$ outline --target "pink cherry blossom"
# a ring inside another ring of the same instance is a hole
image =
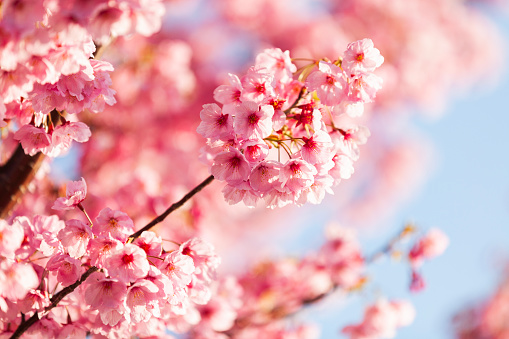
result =
[[[85,124],[81,122],[67,122],[62,125],[56,126],[52,133],[52,139],[51,150],[46,152],[47,155],[52,156],[56,156],[67,151],[71,146],[72,141],[74,140],[78,142],[84,142],[88,141],[91,134],[89,127]]]
[[[307,78],[305,83],[311,92],[315,90],[320,100],[323,104],[332,106],[341,102],[346,94],[347,82],[344,72],[337,66],[320,60],[318,70],[313,71]]]
[[[257,103],[255,104],[260,104],[267,101],[275,95],[273,84],[274,78],[272,74],[266,69],[262,68],[253,67],[248,70],[247,74],[243,77],[241,81],[243,89],[241,94],[241,98],[242,102],[249,101]]]
[[[203,108],[200,113],[201,122],[197,129],[197,132],[206,138],[210,138],[211,140],[215,140],[219,139],[223,140],[227,140],[232,137],[233,129],[233,121],[229,114],[223,114],[220,107],[216,104],[205,104]]]
[[[112,250],[109,256],[105,259],[104,266],[107,270],[110,277],[125,283],[133,282],[140,278],[142,278],[146,276],[149,270],[149,263],[145,252],[137,246],[133,244],[125,244],[123,248]]]
[[[39,283],[39,278],[31,265],[23,263],[18,263],[7,259],[7,260],[0,260],[0,296],[13,300],[17,300],[25,298],[25,297],[29,291],[36,288]]]
[[[267,144],[256,140],[248,140],[242,143],[242,148],[244,152],[244,155],[247,161],[251,163],[257,163],[263,160],[268,156],[269,152],[269,148]]]
[[[139,237],[135,239],[133,243],[142,249],[146,252],[147,256],[153,256],[157,257],[160,256],[162,249],[162,240],[160,236],[157,236],[157,234],[151,231],[144,231]]]
[[[58,210],[67,210],[72,209],[79,205],[85,198],[87,193],[87,188],[85,180],[82,177],[80,181],[72,181],[67,184],[66,191],[66,197],[61,197],[56,200],[52,208]]]
[[[320,163],[324,163],[331,160],[333,156],[332,150],[333,144],[329,135],[330,134],[320,130],[315,132],[310,138],[303,137],[304,144],[301,150],[303,160],[308,162],[313,165]]]
[[[118,240],[108,237],[96,237],[89,241],[88,251],[90,256],[91,264],[103,269],[105,261],[113,251],[121,249],[123,247],[123,243]]]
[[[374,47],[373,41],[370,39],[364,39],[353,42],[348,45],[343,58],[342,66],[348,74],[353,74],[361,72],[370,72],[381,66],[384,61],[383,57],[378,49]]]
[[[228,74],[230,83],[230,85],[221,85],[217,87],[214,91],[214,99],[218,102],[224,105],[223,107],[223,111],[228,114],[233,114],[237,108],[241,103],[240,97],[242,92],[242,86],[240,80],[236,75],[232,74]]]
[[[436,228],[432,228],[415,244],[409,253],[409,258],[412,266],[417,267],[421,265],[425,260],[433,258],[442,254],[449,245],[449,240],[447,236],[441,230]]]
[[[162,273],[168,276],[173,284],[177,287],[184,287],[191,282],[192,277],[191,276],[195,271],[195,266],[191,257],[183,254],[181,251],[173,251],[162,256],[164,260],[160,262],[158,266]]]
[[[86,254],[89,241],[93,236],[92,232],[89,226],[79,220],[73,219],[66,222],[66,227],[58,232],[58,238],[66,251],[71,257],[75,258],[79,258]]]
[[[57,236],[61,230],[65,227],[65,222],[54,215],[50,216],[46,216],[36,215],[33,219],[33,225],[27,220],[23,220],[23,225],[26,225],[25,231],[26,233],[28,228],[33,235],[30,239],[30,244],[35,249],[42,252],[44,255],[49,256],[57,252],[64,251],[60,242]],[[16,220],[22,222],[20,218]]]
[[[281,187],[289,190],[292,192],[298,192],[303,189],[311,186],[314,181],[314,176],[317,172],[316,168],[312,165],[308,163],[303,160],[297,159],[292,159],[287,162],[280,170],[280,175]]]
[[[264,193],[272,190],[276,188],[281,186],[281,182],[279,180],[279,175],[281,166],[278,162],[272,161],[262,161],[255,167],[253,169],[249,179],[251,185],[256,191]]]
[[[58,254],[50,258],[46,266],[47,269],[56,273],[57,277],[57,281],[64,287],[68,286],[76,282],[80,277],[82,273],[82,267],[81,261],[68,255],[62,254]]]
[[[220,257],[215,252],[213,245],[198,238],[191,238],[180,246],[181,253],[189,256],[192,258],[195,268],[194,274],[199,276],[202,279],[209,283],[215,278],[215,275],[221,261]]]
[[[134,322],[147,321],[153,316],[160,316],[157,294],[159,288],[154,283],[147,280],[138,280],[128,288],[125,304],[126,304],[130,319]]]
[[[94,309],[98,310],[101,312],[108,310],[115,309],[122,304],[126,297],[127,293],[127,285],[114,279],[105,278],[104,274],[96,272],[87,279],[87,287],[84,294],[86,303]]]
[[[380,299],[373,305],[366,308],[363,321],[360,324],[347,326],[341,331],[349,336],[350,339],[366,339],[389,338],[395,338],[397,327],[407,326],[412,322],[415,315],[415,309],[407,302],[389,302],[384,299]]]
[[[9,258],[13,259],[16,250],[21,247],[25,235],[23,228],[20,223],[14,221],[12,225],[10,225],[4,220],[0,218],[0,255]]]
[[[226,181],[234,185],[248,179],[250,173],[250,169],[249,164],[246,160],[243,154],[234,148],[230,148],[230,150],[226,152],[222,152],[215,156],[214,160],[214,164],[211,168],[211,174],[217,179]]]
[[[95,235],[104,236],[108,236],[121,241],[125,242],[130,234],[132,234],[134,230],[134,226],[133,222],[126,213],[106,207],[99,214],[96,218],[92,229]]]
[[[284,52],[278,48],[271,49],[266,49],[261,53],[257,55],[255,65],[261,68],[265,68],[271,72],[275,75],[276,80],[284,82],[292,80],[293,74],[297,69],[295,65],[293,64],[289,55],[289,51]]]
[[[259,107],[255,102],[245,101],[237,108],[236,116],[233,125],[234,131],[243,139],[262,139],[268,137],[272,132],[272,118],[274,114],[274,108],[269,105],[263,105]]]
[[[38,152],[43,150],[51,145],[51,137],[43,128],[39,128],[29,124],[24,125],[15,133],[14,138],[20,142],[26,154],[33,156]]]

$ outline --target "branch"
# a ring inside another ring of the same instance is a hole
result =
[[[130,236],[129,239],[133,240],[140,236],[142,232],[148,230],[165,219],[168,215],[180,207],[213,181],[214,177],[211,175],[187,194],[180,200],[172,205],[163,213],[157,217],[144,227]],[[60,301],[66,296],[71,293],[89,277],[93,273],[100,269],[92,265],[81,277],[81,278],[71,285],[61,290],[50,299],[51,304],[44,309],[44,316],[53,308],[57,306]],[[10,338],[11,339],[19,338],[25,331],[38,321],[40,320],[38,313],[37,312],[27,320],[21,322],[17,329]]]
[[[27,187],[35,176],[40,167],[45,159],[45,155],[40,152],[32,156],[26,155],[21,145],[18,145],[15,151],[4,165],[0,166],[0,218],[5,219],[20,200],[23,194],[27,191]],[[60,116],[56,110],[51,111],[51,119],[54,124],[58,123]]]
[[[190,199],[197,193],[199,192],[213,181],[214,177],[211,175],[187,194],[183,198],[177,202],[173,204],[163,213],[155,218],[148,224],[144,227],[131,235],[130,237],[133,241],[140,236],[143,232],[148,230],[157,224],[161,222],[172,212],[180,207]]]
[[[44,313],[48,313],[52,309],[57,306],[60,301],[66,296],[72,292],[87,279],[90,275],[98,270],[97,267],[93,266],[84,273],[79,280],[63,289],[53,296],[50,300],[51,304],[44,309]],[[10,338],[11,339],[21,338],[20,337],[27,329],[40,320],[38,313],[37,312],[31,317],[25,321],[20,324],[17,329]]]

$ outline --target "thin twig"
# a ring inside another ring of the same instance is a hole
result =
[[[172,205],[162,214],[157,217],[144,227],[138,231],[132,234],[129,238],[132,241],[141,235],[142,232],[148,230],[165,219],[168,215],[180,207],[213,181],[214,177],[211,175],[187,194],[180,200]],[[81,278],[71,285],[66,287],[57,293],[50,299],[51,303],[49,306],[44,309],[44,316],[53,308],[57,306],[60,301],[66,296],[71,293],[89,277],[93,273],[99,269],[92,265],[81,277]],[[27,320],[21,322],[17,329],[10,338],[11,339],[19,338],[23,333],[40,319],[37,312]]]
[[[132,234],[129,238],[134,240],[140,236],[143,232],[148,230],[157,224],[161,222],[172,212],[180,207],[189,200],[197,193],[199,192],[205,187],[211,183],[215,178],[211,175],[187,194],[183,198],[177,202],[173,204],[164,212],[160,215],[155,218],[143,228]]]

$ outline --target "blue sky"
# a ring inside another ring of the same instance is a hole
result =
[[[340,338],[338,331],[345,323],[361,321],[364,307],[376,300],[376,295],[385,295],[389,298],[410,298],[417,309],[417,317],[413,325],[398,332],[397,338],[428,339],[440,339],[453,338],[450,325],[453,314],[465,307],[490,295],[496,288],[504,258],[509,262],[509,75],[506,69],[496,88],[480,93],[470,93],[453,101],[442,118],[432,122],[415,119],[419,129],[430,138],[434,145],[437,162],[436,169],[412,201],[404,206],[391,220],[392,227],[377,235],[378,239],[366,239],[368,254],[373,243],[381,244],[400,228],[404,222],[411,220],[424,228],[439,227],[450,236],[450,245],[444,255],[424,265],[423,270],[427,283],[426,290],[418,294],[406,293],[409,272],[405,265],[387,261],[371,266],[368,273],[376,279],[375,291],[351,298],[343,306],[312,308],[299,315],[300,319],[317,321],[322,324],[322,338]],[[509,37],[509,23],[507,17],[496,18],[506,37]]]

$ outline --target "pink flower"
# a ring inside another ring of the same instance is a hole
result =
[[[356,103],[360,102],[365,103],[369,103],[373,101],[377,93],[382,87],[383,80],[379,77],[374,74],[370,73],[361,73],[354,76],[349,79],[348,90],[347,98],[350,103]]]
[[[39,152],[44,150],[51,145],[51,136],[42,128],[38,128],[30,124],[22,126],[14,135],[14,139],[20,141],[21,144],[26,154],[32,156]]]
[[[278,48],[274,48],[270,49],[266,49],[261,53],[257,55],[255,65],[261,68],[265,68],[275,75],[275,79],[278,81],[285,82],[291,81],[293,77],[293,73],[297,71],[297,67],[292,63],[289,53],[289,51],[282,52],[282,50]]]
[[[32,265],[21,263],[13,262],[7,259],[0,261],[0,296],[4,297],[13,301],[25,298],[25,297],[29,291],[36,288],[39,284],[39,278]]]
[[[401,304],[401,302],[389,302],[384,299],[380,299],[377,303],[365,309],[364,320],[360,324],[347,326],[341,331],[349,336],[350,339],[367,339],[392,338],[396,336],[396,331],[398,327],[409,325],[412,322],[415,315],[415,311],[410,303]]]
[[[123,247],[123,244],[118,240],[112,238],[102,237],[98,237],[90,240],[88,248],[91,264],[100,268],[104,268],[104,263],[106,259],[110,255],[112,251],[120,249]]]
[[[82,271],[82,265],[80,260],[73,258],[68,255],[64,254],[59,254],[52,257],[48,262],[45,268],[51,271],[56,271],[57,277],[57,281],[62,284],[63,287],[69,286],[75,282],[80,278]]]
[[[244,152],[244,155],[247,161],[251,163],[257,163],[263,160],[268,156],[269,152],[269,148],[267,144],[258,140],[248,140],[242,143],[242,148]]]
[[[215,277],[216,271],[219,266],[221,259],[215,252],[213,245],[198,238],[193,238],[181,244],[180,249],[182,254],[190,256],[193,260],[195,268],[194,274],[199,276],[202,279],[210,283]]]
[[[248,71],[246,75],[242,79],[242,85],[243,89],[241,94],[241,98],[242,102],[249,101],[255,102],[256,104],[260,104],[267,101],[271,98],[275,96],[273,85],[274,79],[273,75],[265,69],[255,67],[251,67]]]
[[[233,127],[235,132],[240,135],[241,138],[246,140],[251,139],[262,139],[268,137],[272,132],[272,118],[274,114],[274,110],[273,106],[267,105],[263,105],[260,107],[255,102],[245,101],[237,108],[235,119],[233,123]]]
[[[164,259],[158,265],[161,272],[169,277],[170,281],[177,287],[184,287],[190,283],[192,278],[191,276],[195,271],[195,267],[192,258],[189,256],[182,254],[181,251],[175,251],[163,255]]]
[[[123,248],[117,249],[112,251],[109,257],[105,258],[104,268],[106,268],[110,277],[117,279],[124,283],[134,282],[138,279],[146,276],[149,270],[149,263],[145,252],[137,246],[133,244],[126,244]]]
[[[234,148],[230,148],[229,151],[220,153],[214,157],[214,163],[211,168],[211,174],[218,180],[226,181],[231,184],[235,185],[247,180],[251,171],[249,164],[241,152]]]
[[[128,288],[125,302],[131,321],[137,322],[144,321],[148,321],[153,316],[160,316],[157,292],[160,290],[153,282],[146,280],[138,280]]]
[[[17,302],[21,312],[26,313],[33,311],[42,311],[44,307],[50,305],[49,295],[47,291],[42,291],[37,289],[33,289],[29,291],[24,299]]]
[[[349,74],[352,74],[362,72],[370,72],[381,66],[384,61],[384,57],[380,55],[380,51],[375,47],[371,39],[365,39],[353,42],[348,45],[343,57],[342,66],[345,71]]]
[[[116,210],[112,210],[106,206],[99,214],[96,218],[94,224],[92,228],[94,234],[109,237],[125,242],[130,234],[132,234],[134,230],[134,226],[133,222],[126,213]]]
[[[0,219],[0,256],[2,256],[13,259],[15,254],[15,251],[20,248],[24,238],[25,234],[23,228],[20,223],[15,221],[12,225],[9,225],[4,219]]]
[[[446,234],[441,231],[441,229],[433,228],[428,231],[428,233],[417,242],[409,252],[409,258],[411,263],[413,267],[421,266],[425,259],[430,259],[440,255],[445,251],[449,244],[449,240]]]
[[[333,156],[332,150],[333,144],[330,137],[328,133],[321,130],[317,130],[310,138],[303,137],[304,144],[301,150],[302,159],[308,162],[313,165],[320,163],[324,163],[331,160]]]
[[[353,233],[346,229],[331,226],[327,230],[327,235],[328,241],[321,247],[319,254],[328,270],[334,283],[345,288],[350,288],[356,285],[360,279],[364,268],[364,261],[362,257],[360,247]]]
[[[210,138],[212,142],[219,139],[223,140],[227,140],[232,137],[233,133],[233,120],[229,114],[223,114],[220,107],[216,104],[205,104],[203,108],[200,113],[201,122],[196,131],[205,138]]]
[[[411,292],[418,292],[422,291],[425,287],[426,283],[423,277],[420,273],[415,270],[412,270],[411,277],[410,287],[409,288]]]
[[[30,245],[39,251],[41,251],[45,256],[49,256],[58,251],[63,251],[61,244],[57,236],[60,231],[65,227],[65,222],[59,219],[56,215],[48,216],[44,216],[36,215],[33,220],[33,226],[31,226],[33,236],[29,238],[30,240]],[[29,224],[28,220],[25,221]]]
[[[58,238],[61,242],[62,245],[69,255],[74,258],[79,258],[86,254],[89,241],[93,236],[92,232],[89,226],[79,220],[73,219],[66,222],[66,227],[58,232]]]
[[[244,181],[234,186],[227,184],[222,190],[223,195],[225,200],[228,204],[233,205],[243,201],[246,206],[251,207],[255,207],[257,202],[259,198],[259,194],[252,189],[248,181]]]
[[[71,146],[72,140],[79,142],[84,142],[88,141],[91,134],[89,127],[85,124],[81,122],[67,122],[62,125],[57,126],[53,131],[52,136],[52,143],[50,151],[45,153],[49,156],[56,156],[62,153],[67,151]]]
[[[157,257],[161,255],[162,247],[162,241],[161,237],[156,235],[156,233],[149,231],[144,231],[139,237],[135,239],[133,243],[142,249],[146,252],[147,256],[155,256]]]
[[[240,96],[241,96],[242,88],[241,82],[237,76],[233,74],[228,74],[230,81],[230,85],[221,85],[217,87],[214,91],[214,99],[219,103],[223,104],[223,112],[231,115],[235,113],[236,109],[241,103]]]
[[[258,192],[263,193],[270,191],[278,187],[281,187],[281,183],[279,180],[279,175],[281,167],[280,162],[270,161],[262,161],[253,169],[249,179],[251,186],[254,190]]]
[[[223,298],[218,297],[213,299],[205,305],[200,307],[199,309],[201,316],[201,324],[208,326],[215,331],[219,332],[228,330],[232,327],[237,317],[237,313],[227,301]]]
[[[312,165],[305,161],[300,159],[291,159],[281,168],[280,173],[280,177],[279,179],[282,183],[281,187],[289,190],[292,192],[298,192],[305,188],[310,187],[314,181],[314,177],[317,173],[316,168]]]
[[[86,289],[84,295],[86,303],[95,309],[101,312],[113,309],[117,309],[124,301],[127,293],[127,285],[114,279],[108,279],[104,277],[104,274],[97,272],[91,275],[87,280],[88,287]]]
[[[72,181],[67,184],[66,191],[66,198],[61,197],[56,200],[52,208],[58,210],[69,210],[74,208],[77,206],[86,198],[87,188],[85,180],[82,177],[80,181]]]
[[[315,91],[322,104],[332,106],[341,102],[344,98],[346,94],[346,89],[347,83],[345,75],[339,67],[333,64],[322,61],[319,61],[318,70],[313,71],[307,78],[305,82],[306,85],[310,91]]]

